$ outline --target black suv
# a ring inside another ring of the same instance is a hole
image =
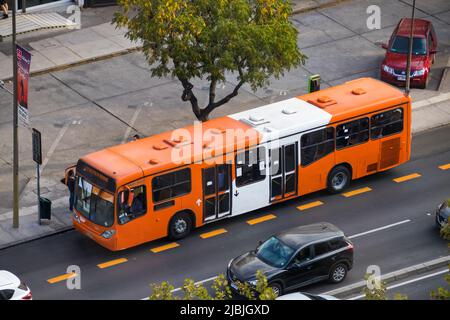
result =
[[[343,281],[353,264],[353,245],[349,239],[345,237],[344,233],[332,224],[326,222],[297,227],[273,236],[263,242],[254,250],[231,260],[228,265],[227,272],[227,277],[233,291],[237,292],[237,282],[246,282],[252,287],[256,287],[256,273],[259,269],[264,273],[275,294],[279,296],[288,291],[323,280],[328,280],[334,284]]]

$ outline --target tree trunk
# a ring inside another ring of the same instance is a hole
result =
[[[219,101],[215,102],[217,80],[213,79],[210,84],[209,101],[208,105],[204,109],[200,108],[198,104],[198,100],[193,92],[193,85],[186,79],[179,79],[183,86],[184,90],[181,98],[184,101],[190,101],[192,108],[194,114],[198,120],[204,122],[209,120],[209,116],[212,111],[217,108],[230,101],[233,97],[237,96],[240,88],[243,84],[245,82],[241,80],[231,93]]]

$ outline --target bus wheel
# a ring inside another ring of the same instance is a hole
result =
[[[349,171],[347,167],[340,165],[341,166],[337,166],[332,170],[328,176],[327,187],[328,191],[332,193],[338,193],[342,191],[348,187],[350,183],[351,177],[350,171]]]
[[[171,220],[169,224],[169,237],[173,240],[175,240],[183,238],[187,236],[191,231],[192,227],[192,223],[191,219],[187,213],[183,212],[184,213],[179,213],[174,216]]]

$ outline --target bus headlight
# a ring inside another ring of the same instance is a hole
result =
[[[106,239],[110,239],[115,233],[115,230],[108,230],[102,233],[102,237]]]
[[[73,213],[73,216],[75,220],[79,223],[81,223],[79,216],[75,213]]]

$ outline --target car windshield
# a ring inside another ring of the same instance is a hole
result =
[[[78,177],[75,192],[75,209],[84,217],[94,223],[105,227],[109,227],[113,225],[114,221],[114,215],[113,196],[100,190],[81,177]]]
[[[409,37],[401,36],[396,36],[393,42],[390,50],[391,52],[403,54],[407,54],[409,50]],[[426,55],[427,51],[426,39],[424,38],[419,38],[415,37],[417,38],[413,38],[413,43],[412,54],[415,55]]]
[[[277,238],[276,237],[272,237],[266,241],[262,244],[260,246],[257,251],[257,257],[266,263],[272,266],[279,268],[285,267],[291,259],[296,250],[288,246]]]

